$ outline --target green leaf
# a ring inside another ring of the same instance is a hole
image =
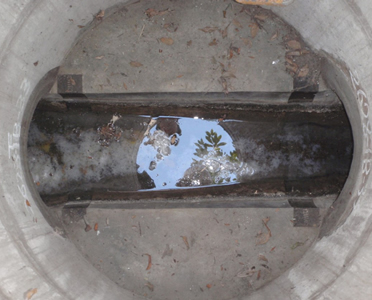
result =
[[[224,142],[220,142],[222,143],[217,144],[217,147],[223,146],[227,144]]]

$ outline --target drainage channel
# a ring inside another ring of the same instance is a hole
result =
[[[311,95],[312,101],[307,101],[309,94],[269,93],[175,93],[133,94],[93,94],[76,97],[51,95],[41,100],[36,109],[29,134],[28,148],[30,169],[38,190],[46,204],[50,206],[63,204],[67,208],[89,207],[110,208],[233,208],[242,207],[291,208],[328,208],[337,197],[347,177],[352,157],[352,137],[347,117],[335,94],[329,91]]]

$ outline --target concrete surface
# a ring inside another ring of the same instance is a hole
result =
[[[67,1],[40,1],[1,2],[3,18],[0,27],[0,75],[2,140],[1,147],[1,190],[0,221],[2,263],[0,269],[1,297],[5,299],[22,299],[26,298],[41,299],[136,299],[135,295],[119,287],[98,271],[83,257],[70,241],[61,236],[62,231],[56,225],[50,226],[48,216],[33,187],[24,161],[27,127],[36,99],[30,97],[35,86],[44,74],[61,63],[81,29],[77,25],[86,25],[98,11],[119,3],[115,1],[91,1],[87,6]],[[352,122],[355,146],[354,161],[348,182],[336,207],[344,207],[336,214],[341,218],[333,222],[338,228],[329,227],[324,236],[308,250],[304,257],[294,266],[253,295],[248,299],[369,299],[372,292],[367,280],[371,275],[371,257],[369,249],[371,241],[370,167],[371,137],[369,106],[372,88],[370,82],[371,77],[370,68],[372,57],[372,32],[370,15],[372,10],[370,1],[335,0],[310,2],[305,0],[298,0],[287,7],[274,10],[297,29],[309,44],[317,50],[324,50],[340,62],[333,72],[338,81],[333,83],[344,102]],[[106,10],[107,17],[111,10]]]

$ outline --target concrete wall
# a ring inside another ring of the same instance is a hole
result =
[[[94,0],[82,2],[58,0],[8,1],[2,0],[0,4],[2,17],[0,21],[0,84],[1,105],[0,116],[1,124],[0,163],[0,250],[2,254],[0,268],[0,299],[23,299],[29,289],[37,288],[38,299],[134,299],[131,292],[122,290],[91,266],[63,235],[57,224],[48,222],[42,213],[45,209],[32,185],[29,176],[24,167],[25,143],[27,123],[30,119],[34,103],[29,102],[31,94],[39,80],[50,70],[57,67],[77,37],[81,28],[77,26],[89,23],[98,11],[118,4],[115,0],[98,1]],[[371,94],[372,32],[371,24],[372,4],[369,0],[354,1],[350,0],[298,0],[285,8],[274,8],[276,12],[296,28],[315,49],[324,51],[338,61],[339,66],[330,63],[326,69],[329,83],[335,88],[343,99],[352,123],[355,145],[354,162],[349,180],[340,199],[323,230],[324,235],[295,267],[258,292],[252,299],[369,299],[372,289],[369,280],[372,273],[372,256],[369,250],[372,239],[370,235],[372,206],[370,202],[371,191],[370,160],[372,154],[370,115],[369,107]]]

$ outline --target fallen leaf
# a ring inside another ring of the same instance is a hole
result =
[[[154,285],[149,282],[148,282],[144,285],[148,287],[150,291],[154,291]]]
[[[132,67],[140,67],[144,65],[137,61],[131,61],[130,64]]]
[[[297,242],[291,246],[292,251],[293,250],[300,246],[303,246],[305,244],[302,242]]]
[[[87,232],[91,230],[93,228],[88,224],[86,224],[85,231]],[[98,228],[97,227],[97,229],[98,229]],[[96,229],[96,231],[97,231],[97,230]]]
[[[250,29],[251,37],[254,38],[256,38],[254,37],[258,34],[259,28],[258,24],[256,22],[253,22],[249,25]]]
[[[100,10],[100,12],[94,17],[98,20],[102,20],[105,14],[105,11],[104,10]]]
[[[79,29],[80,28],[84,28],[86,26],[82,25],[77,25]]]
[[[187,250],[189,250],[190,249],[187,237],[185,236],[181,236],[186,246]]]
[[[232,43],[230,46],[230,50],[231,50],[237,54],[238,55],[240,55],[240,48],[232,46]]]
[[[235,26],[240,28],[244,28],[243,27],[239,21],[235,19],[233,19],[232,22],[234,25]]]
[[[219,29],[217,28],[219,27],[214,27],[206,26],[208,27],[200,28],[199,30],[204,32],[207,33],[211,33]]]
[[[159,11],[155,9],[150,8],[145,11],[145,14],[150,18],[154,16],[159,16],[167,14],[167,13],[171,11],[168,9],[164,9],[166,10]]]
[[[299,69],[297,76],[303,78],[301,77],[305,77],[307,76],[309,72],[309,68],[307,64],[306,65]]]
[[[259,270],[257,274],[257,280],[259,280],[261,276],[261,270]]]
[[[166,244],[166,247],[163,253],[161,258],[163,259],[165,256],[171,256],[173,253],[173,249],[170,248],[169,244]]]
[[[223,224],[226,226],[230,226],[230,224],[228,223]]]
[[[262,21],[266,20],[268,17],[268,15],[266,14],[258,14],[254,16],[254,18],[259,20]]]
[[[26,199],[26,205],[30,207],[31,207],[31,205],[29,201],[29,200]]]
[[[26,299],[29,300],[36,294],[38,290],[37,288],[34,288],[30,290],[26,293]]]
[[[215,39],[213,39],[213,41],[209,43],[209,46],[213,46],[217,45],[217,42],[219,42]]]
[[[206,286],[209,290],[212,286],[212,284],[207,284]]]
[[[94,227],[94,231],[98,231],[98,223],[95,223]]]
[[[223,18],[226,18],[226,10],[224,10],[223,13]]]
[[[291,41],[287,41],[286,43],[288,47],[294,50],[302,49],[301,48],[301,46],[300,42],[299,42],[296,40],[289,40]]]
[[[269,251],[272,252],[275,250],[276,246],[274,247]]]
[[[276,39],[277,39],[278,35],[278,31],[277,31],[271,36],[270,40],[272,41]]]
[[[187,46],[191,46],[192,44],[192,40],[191,40],[187,42]]]
[[[99,56],[95,57],[95,59],[100,60],[105,57],[103,56],[103,54],[102,56]]]
[[[160,39],[161,42],[167,45],[172,45],[174,42],[175,41],[171,38],[163,37]]]
[[[146,270],[146,271],[151,269],[152,263],[151,255],[147,254],[143,254],[142,256],[148,256],[148,264]]]
[[[247,44],[250,49],[252,46],[252,41],[248,38],[241,38],[241,39],[246,46]]]
[[[219,31],[221,34],[223,39],[227,37],[228,33],[228,27],[229,27],[231,23],[229,23],[224,30],[219,30]]]
[[[269,222],[270,218],[268,217],[262,220],[262,221],[268,232],[266,233],[262,233],[262,232],[257,235],[256,240],[256,245],[262,245],[267,243],[272,235],[271,236],[271,231],[267,224]]]
[[[39,62],[40,61],[37,61],[33,63],[35,67],[36,66],[37,66]]]
[[[260,254],[259,254],[258,258],[261,262],[262,261],[268,262],[268,260],[264,255]]]
[[[178,75],[177,78],[182,78],[184,76],[182,75]]]
[[[124,86],[125,90],[128,90],[128,88],[126,84],[127,83],[123,83],[123,88]]]

